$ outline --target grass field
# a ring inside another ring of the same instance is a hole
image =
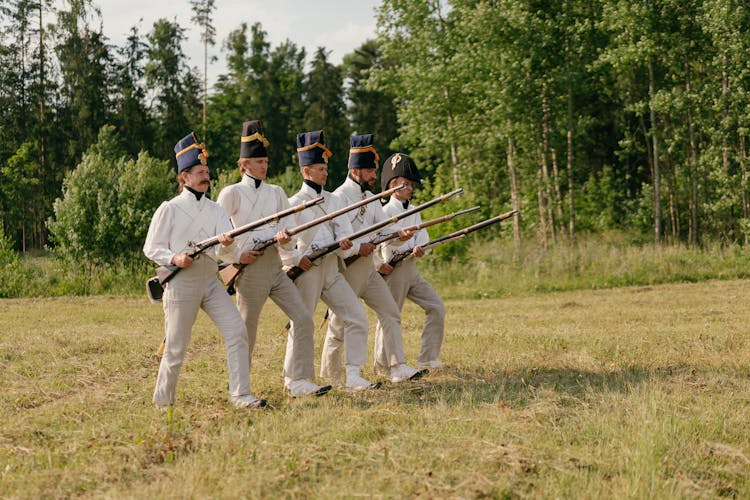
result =
[[[337,391],[318,399],[291,400],[283,394],[280,372],[285,340],[280,331],[285,320],[272,304],[264,311],[253,368],[253,391],[269,400],[275,409],[262,413],[233,410],[226,398],[226,369],[221,338],[203,313],[199,318],[178,387],[178,402],[173,414],[156,410],[150,402],[158,361],[153,354],[162,336],[162,311],[144,298],[113,297],[0,300],[0,497],[358,497],[462,497],[623,498],[750,497],[750,281],[737,280],[588,291],[560,292],[496,299],[448,301],[447,333],[442,359],[447,366],[417,383],[391,385],[356,396]],[[419,310],[408,306],[403,316],[406,355],[413,361],[418,348]],[[317,332],[316,349],[322,344],[322,333]]]

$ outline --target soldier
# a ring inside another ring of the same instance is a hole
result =
[[[400,310],[383,279],[374,269],[372,253],[376,247],[368,241],[376,235],[372,234],[359,239],[359,258],[344,269],[342,273],[354,291],[376,314],[382,327],[377,333],[375,339],[376,351],[383,353],[383,358],[376,360],[375,368],[377,372],[388,377],[394,383],[417,379],[428,371],[418,370],[407,365],[403,349]],[[351,136],[350,141],[349,173],[344,183],[334,191],[334,195],[340,198],[343,206],[349,205],[372,195],[379,159],[374,147],[372,134]],[[344,340],[342,319],[333,311],[326,334],[321,365],[321,376],[335,380],[339,375],[341,363],[340,352]],[[345,215],[355,231],[371,226],[388,218],[379,203],[371,203]],[[391,244],[398,246],[412,237],[412,231],[400,231],[400,240],[391,240]]]
[[[240,250],[239,262],[245,265],[234,282],[237,293],[237,303],[248,332],[250,358],[256,342],[259,317],[266,299],[270,297],[294,323],[296,327],[288,336],[288,355],[284,365],[285,386],[293,397],[312,395],[320,396],[328,392],[332,386],[319,386],[308,379],[314,379],[314,327],[311,313],[305,305],[297,289],[284,271],[276,244],[292,251],[294,244],[287,232],[289,218],[285,218],[276,223],[267,224],[249,233],[236,243]],[[290,208],[287,198],[282,188],[265,182],[268,168],[268,142],[264,135],[261,121],[256,120],[243,123],[238,164],[242,177],[240,182],[223,188],[217,202],[226,210],[235,228]],[[275,237],[277,243],[260,252],[253,249],[256,244]]]
[[[224,210],[205,195],[209,187],[209,170],[206,164],[207,152],[192,132],[175,145],[180,194],[168,201],[161,204],[153,216],[143,249],[145,255],[159,265],[175,265],[183,270],[165,285],[163,304],[165,319],[166,347],[160,364],[153,400],[156,406],[164,408],[174,405],[176,384],[198,310],[202,308],[214,322],[224,338],[226,344],[230,400],[236,408],[263,408],[267,402],[252,395],[250,385],[248,340],[246,328],[236,307],[217,279],[217,256],[233,256],[234,248],[232,238],[226,233],[233,228]],[[193,259],[189,255],[189,242],[201,241],[217,235],[221,244],[216,251],[209,249]]]
[[[281,250],[282,260],[285,266],[297,266],[306,271],[294,281],[309,311],[314,311],[318,299],[322,299],[325,304],[341,318],[345,340],[346,374],[345,389],[352,391],[359,391],[379,387],[361,376],[360,367],[365,363],[367,355],[367,332],[368,324],[365,311],[349,285],[339,271],[337,253],[344,257],[359,250],[358,245],[353,245],[346,237],[353,232],[346,216],[340,216],[295,235],[296,248],[292,251]],[[300,225],[316,218],[343,208],[338,198],[323,189],[328,175],[328,159],[332,154],[325,145],[323,130],[297,134],[297,149],[303,182],[301,189],[289,200],[291,205],[296,205],[320,196],[324,196],[324,203],[296,214],[296,224]],[[311,251],[331,244],[341,240],[340,249],[313,262],[305,255]],[[296,334],[297,325],[292,321],[290,335]],[[334,382],[340,384],[342,379],[338,378]]]
[[[385,276],[385,280],[400,310],[407,297],[425,311],[426,317],[421,338],[421,347],[417,362],[417,367],[434,368],[443,367],[438,359],[444,335],[445,308],[442,301],[433,288],[418,272],[415,258],[404,259],[395,268],[387,264],[394,252],[411,251],[414,257],[422,257],[426,252],[420,247],[429,241],[427,230],[421,229],[411,239],[398,248],[381,245],[378,252],[384,263],[379,266],[379,272]],[[396,191],[384,207],[387,214],[393,216],[407,210],[415,187],[421,184],[421,177],[413,160],[405,154],[398,153],[391,156],[384,162],[381,178],[381,185],[384,190],[403,184],[405,189]],[[409,227],[423,223],[420,214],[416,213],[402,220],[402,224]],[[376,363],[387,359],[387,351],[376,346]],[[382,330],[384,326],[379,323],[376,331]]]

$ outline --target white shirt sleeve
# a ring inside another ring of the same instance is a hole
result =
[[[172,223],[173,212],[169,204],[164,201],[158,208],[154,214],[151,221],[144,245],[143,251],[147,258],[160,265],[170,265],[176,252],[172,251],[170,247],[170,238]]]

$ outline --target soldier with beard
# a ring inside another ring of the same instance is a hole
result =
[[[346,237],[354,232],[345,213],[324,223],[299,233],[294,238],[295,243],[294,250],[281,249],[282,261],[288,267],[297,266],[305,271],[294,281],[308,310],[314,311],[319,298],[341,319],[341,337],[346,339],[346,373],[345,388],[351,392],[377,388],[379,384],[374,384],[361,376],[360,367],[366,363],[367,351],[367,316],[356,295],[339,271],[338,262],[339,255],[343,258],[356,251],[362,251],[359,244],[354,245]],[[328,174],[328,159],[332,154],[325,145],[323,131],[315,131],[297,134],[297,149],[303,182],[301,189],[288,200],[292,206],[322,196],[325,202],[295,215],[297,226],[345,207],[338,198],[324,189]],[[308,253],[336,242],[341,241],[339,250],[313,262],[308,257]],[[342,382],[340,374],[331,380],[339,386]],[[298,327],[292,321],[290,336]],[[321,377],[328,377],[321,369]]]
[[[341,271],[356,294],[375,312],[382,327],[377,333],[375,339],[376,351],[384,353],[382,358],[376,360],[375,368],[378,373],[387,377],[394,383],[418,379],[428,370],[418,370],[407,365],[403,350],[400,311],[381,275],[374,268],[372,253],[375,248],[369,241],[375,235],[371,234],[353,242],[359,246],[359,258]],[[379,159],[374,147],[372,134],[351,136],[350,141],[349,173],[346,181],[333,192],[345,206],[371,196],[377,174],[377,168]],[[333,310],[326,334],[321,364],[321,375],[331,380],[340,379],[341,349],[344,339],[342,319]],[[388,218],[379,203],[372,203],[344,215],[355,231],[371,226]],[[399,238],[390,243],[397,246],[412,237],[413,232],[400,230]]]

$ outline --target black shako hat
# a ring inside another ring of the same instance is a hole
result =
[[[192,167],[199,164],[206,165],[206,160],[209,156],[204,145],[199,143],[194,132],[191,132],[177,143],[174,148],[177,162],[177,172],[179,173]]]
[[[403,177],[408,179],[415,183],[415,187],[422,183],[421,176],[417,167],[413,160],[407,155],[402,153],[395,153],[390,156],[384,161],[381,174],[381,186],[383,191],[387,191],[389,182],[393,179],[399,177]]]
[[[266,148],[269,146],[269,142],[263,134],[262,124],[260,120],[251,120],[243,123],[239,158],[249,158],[268,157],[268,152]]]
[[[318,131],[305,132],[297,134],[297,151],[299,159],[299,165],[300,167],[323,163],[327,164],[329,159],[333,154],[325,145],[324,135],[322,130]]]
[[[377,168],[379,163],[379,156],[376,151],[373,144],[373,134],[365,134],[363,135],[354,135],[350,137],[350,145],[348,165],[348,169],[369,168]]]

